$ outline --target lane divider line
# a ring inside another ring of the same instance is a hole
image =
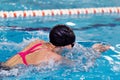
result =
[[[120,7],[104,7],[100,8],[82,8],[68,9],[58,9],[44,10],[32,10],[18,11],[0,11],[0,18],[11,18],[24,17],[22,18],[29,17],[34,17],[41,16],[39,17],[50,16],[58,16],[69,15],[69,16],[73,15],[77,15],[86,14],[84,15],[91,14],[100,14],[109,13],[107,14],[115,13],[119,14],[120,12]]]

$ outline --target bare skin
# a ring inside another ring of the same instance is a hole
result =
[[[95,44],[91,47],[98,52],[103,52],[110,49],[110,46],[108,45],[97,44],[99,43]]]
[[[27,55],[26,56],[26,60],[29,65],[32,65],[30,64],[34,65],[38,65],[44,62],[47,63],[52,59],[53,60],[56,62],[57,62],[63,59],[63,57],[57,53],[62,47],[57,47],[53,45],[50,43],[46,43],[45,41],[41,40],[35,40],[35,41],[30,43],[27,47],[26,47],[21,51],[25,51],[32,47],[34,45],[40,43],[42,43],[42,45],[37,48],[41,48],[41,49]],[[20,55],[18,54],[17,54],[11,58],[4,63],[2,64],[5,66],[13,67],[14,66],[18,64],[24,64],[22,59]],[[109,49],[110,46],[104,46],[100,44],[94,44],[92,47],[93,49],[99,52],[103,52]],[[69,49],[73,47],[70,45],[66,45],[68,46],[62,46],[68,48]]]
[[[37,48],[41,48],[41,49],[27,55],[26,54],[26,59],[28,64],[37,65],[38,65],[43,62],[47,62],[52,59],[56,61],[56,62],[60,60],[61,60],[62,57],[58,54],[53,51],[53,49],[56,47],[52,45],[52,44],[44,42],[45,41],[39,40],[37,40],[31,43],[25,48],[21,51],[23,51],[27,50],[33,46],[34,45],[39,43],[43,43],[41,44],[43,45]],[[18,54],[17,54],[11,58],[3,64],[3,65],[7,66],[12,67],[18,64],[23,64],[23,62],[21,56]]]

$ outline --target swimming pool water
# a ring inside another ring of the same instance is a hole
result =
[[[27,1],[23,0],[16,0],[18,1],[14,0],[10,1],[6,0],[1,0],[0,10],[4,11],[8,11],[21,10],[32,10],[47,9],[59,9],[63,8],[61,9],[65,8],[63,9],[70,8],[88,8],[93,7],[91,8],[96,7],[115,7],[120,6],[119,0],[110,0],[112,1],[106,0],[107,1],[101,0],[63,0],[59,1],[51,0],[47,1],[49,0],[31,0]]]
[[[71,22],[75,24],[76,25],[70,27],[74,30],[74,31],[76,35],[76,42],[79,42],[86,47],[90,47],[94,42],[103,42],[107,44],[109,44],[115,47],[115,45],[120,43],[119,34],[120,34],[119,30],[120,30],[119,18],[118,18],[120,15],[116,14],[112,14],[114,15],[94,15],[80,16],[76,18],[67,17],[66,19],[58,19],[50,21],[42,21],[37,18],[38,19],[28,19],[8,20],[6,21],[7,25],[5,26],[1,26],[0,33],[0,57],[0,61],[4,62],[5,61],[18,52],[32,40],[40,38],[41,39],[45,39],[43,40],[49,41],[48,36],[49,32],[53,25],[58,24],[66,24],[67,22]],[[97,80],[95,79],[102,80],[118,80],[120,79],[119,74],[120,76],[120,61],[119,63],[120,58],[120,54],[116,53],[113,51],[109,50],[101,55],[100,58],[97,59],[96,58],[94,66],[92,63],[87,66],[83,66],[86,67],[87,71],[81,68],[80,63],[79,66],[73,67],[62,66],[56,67],[53,65],[52,64],[46,67],[42,68],[31,67],[27,68],[24,65],[24,69],[23,67],[16,68],[10,71],[1,71],[1,79],[6,80],[8,79],[9,80],[17,79],[22,80],[53,80],[83,80]],[[16,23],[20,21],[20,24],[18,23]],[[24,21],[27,22],[23,24]],[[22,26],[21,22],[23,25],[24,26]],[[90,69],[89,67],[90,65]]]
[[[97,42],[103,42],[107,44],[111,45],[115,47],[117,46],[115,45],[120,44],[120,40],[119,36],[120,32],[120,14],[117,14],[113,13],[111,14],[107,14],[85,15],[81,15],[77,16],[77,15],[72,16],[44,17],[24,18],[18,18],[0,19],[0,62],[4,62],[5,61],[15,54],[21,50],[29,43],[33,40],[40,38],[46,41],[49,41],[48,37],[50,29],[55,25],[58,24],[63,24],[72,23],[76,25],[74,25],[69,26],[74,30],[76,37],[76,42],[90,48],[91,45]],[[79,65],[72,67],[66,65],[62,65],[58,66],[54,64],[51,63],[50,65],[41,67],[37,67],[31,66],[27,67],[23,65],[21,65],[9,71],[4,70],[0,70],[0,79],[3,80],[120,80],[120,54],[116,53],[111,50],[105,51],[107,52],[102,53],[100,57],[94,61],[94,66],[92,61],[91,60],[92,57],[93,59],[95,54],[88,57],[84,56],[83,55],[83,59],[80,55],[75,56],[75,58],[77,57],[78,58],[76,63]],[[73,8],[92,7],[119,6],[118,0],[105,1],[103,0],[97,1],[99,0],[86,0],[82,1],[76,0],[71,0],[67,1],[67,0],[58,1],[52,0],[48,1],[38,0],[31,0],[27,1],[19,0],[21,1],[11,0],[13,1],[9,2],[6,0],[1,0],[1,2],[0,9],[4,11],[5,10],[24,10],[45,9],[66,8]],[[85,65],[84,64],[86,60],[87,57],[89,61],[89,64]],[[90,50],[85,48],[81,48],[87,51],[85,51],[86,55]],[[81,57],[83,60],[83,64],[80,63]],[[79,50],[79,47],[74,50],[74,51]],[[116,48],[116,49],[120,51],[120,49]],[[65,5],[62,7],[60,6]],[[69,4],[67,3],[70,2]],[[4,5],[5,7],[2,6]]]

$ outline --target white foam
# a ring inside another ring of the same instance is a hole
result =
[[[108,60],[111,65],[111,69],[112,71],[116,71],[119,72],[120,70],[120,62],[118,61],[113,60],[113,58],[109,56],[105,56],[103,57],[107,59],[105,60]]]
[[[119,48],[120,48],[120,44],[116,44],[116,47]]]
[[[108,60],[111,65],[112,63],[113,65],[114,61],[110,56],[102,56],[107,60]]]
[[[111,55],[114,57],[118,59],[119,61],[120,59],[120,55]]]
[[[71,26],[75,26],[76,24],[72,22],[66,22],[67,25]]]
[[[18,72],[19,72],[18,69],[12,69],[8,71],[6,70],[2,70],[0,71],[0,75],[8,76],[12,76],[11,75],[17,76]]]
[[[111,46],[110,49],[115,52],[119,54],[120,54],[120,51],[116,50],[115,47]]]

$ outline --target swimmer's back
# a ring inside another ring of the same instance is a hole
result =
[[[47,43],[44,43],[46,42],[39,40],[37,40],[35,41],[30,44],[24,49],[21,51],[24,51],[32,47],[32,46],[41,42],[43,44],[38,48],[42,48],[30,54],[26,55],[26,60],[29,65],[38,65],[44,62],[46,63],[50,61],[48,60],[54,59],[52,60],[59,61],[61,58],[61,56],[56,53],[55,53],[51,50],[53,49],[48,46],[51,44]],[[18,54],[15,55],[15,56],[11,58],[5,63],[4,64],[5,66],[9,66],[12,67],[18,64],[24,64],[20,55]]]

